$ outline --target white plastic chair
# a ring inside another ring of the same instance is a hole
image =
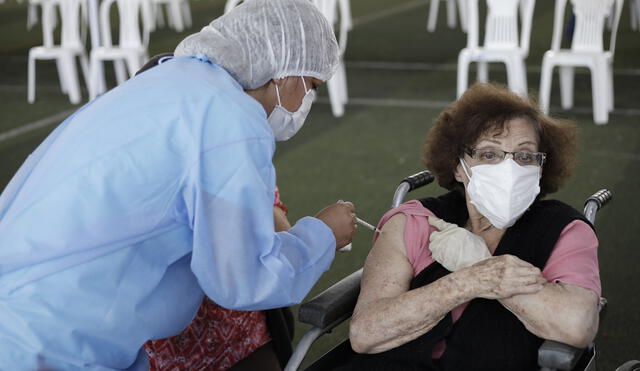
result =
[[[147,0],[103,0],[100,6],[99,16],[100,20],[100,34],[102,38],[101,46],[92,50],[90,57],[91,68],[90,89],[90,98],[93,99],[107,90],[103,74],[99,74],[102,69],[98,67],[104,61],[113,61],[116,74],[116,80],[119,85],[127,79],[126,65],[129,77],[135,74],[148,58],[147,50],[151,21],[151,12],[149,8],[150,4]],[[120,25],[119,32],[119,45],[112,45],[110,22],[110,8],[113,3],[117,4]],[[142,25],[139,23],[142,16]]]
[[[162,8],[164,6],[166,7],[168,26],[181,33],[186,27],[192,27],[192,18],[189,3],[187,0],[151,0],[153,12],[155,13],[155,22],[159,27],[163,27],[165,24]],[[151,28],[155,29],[155,25]]]
[[[430,5],[427,23],[427,31],[434,32],[436,27],[440,0],[431,0]],[[447,12],[447,26],[452,29],[456,27],[456,0],[446,0]],[[458,0],[457,8],[459,8],[461,29],[465,32],[467,31],[466,11],[465,0]]]
[[[467,0],[467,19],[468,23],[466,48],[462,49],[458,57],[457,96],[460,97],[468,87],[468,74],[470,62],[476,62],[478,71],[477,76],[478,81],[483,82],[488,81],[488,62],[500,62],[505,63],[509,89],[518,94],[527,95],[527,84],[526,69],[524,61],[528,55],[532,20],[535,0],[486,0],[488,8],[485,29],[485,38],[483,47],[478,44],[479,30],[478,0]],[[518,16],[520,14],[521,22],[520,32],[518,32]]]
[[[83,7],[83,0],[42,0],[41,4],[43,11],[42,23],[43,37],[43,45],[29,49],[28,64],[28,102],[32,104],[35,100],[36,69],[35,61],[56,59],[56,63],[62,92],[68,94],[71,103],[76,104],[80,102],[81,96],[75,58],[79,57],[85,80],[87,83],[89,75],[88,62],[84,45],[81,40],[80,32],[81,14],[87,9]],[[60,9],[61,29],[60,45],[54,45],[53,36],[55,26],[53,21],[55,17],[56,7]]]
[[[553,36],[551,49],[545,53],[543,58],[539,98],[540,107],[543,112],[548,114],[553,68],[559,66],[561,98],[562,107],[569,110],[573,105],[573,84],[575,67],[586,67],[590,69],[591,75],[593,110],[593,116],[595,124],[607,124],[608,116],[614,106],[613,77],[613,62],[616,36],[623,4],[623,0],[571,0],[575,16],[575,26],[571,49],[560,49],[565,9],[567,0],[556,0]],[[605,24],[605,19],[612,9],[615,11],[609,46],[609,50],[605,51],[603,45],[603,36]],[[611,7],[615,1],[615,7]]]

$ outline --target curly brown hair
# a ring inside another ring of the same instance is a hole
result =
[[[469,88],[461,97],[438,115],[434,125],[430,130],[423,146],[422,159],[427,168],[434,174],[440,186],[450,190],[455,189],[464,190],[463,185],[455,179],[454,173],[465,148],[473,147],[480,137],[487,133],[502,133],[507,122],[516,118],[523,118],[532,123],[539,136],[539,151],[547,154],[540,182],[541,191],[539,197],[555,192],[571,175],[575,166],[575,158],[577,139],[577,126],[573,122],[555,119],[543,114],[534,100],[523,98],[509,91],[504,86],[478,83]]]

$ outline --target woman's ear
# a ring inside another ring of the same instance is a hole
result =
[[[467,177],[462,167],[463,165],[459,162],[454,171],[454,176],[457,181],[466,185],[468,181]]]

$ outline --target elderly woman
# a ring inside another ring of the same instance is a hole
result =
[[[597,330],[600,287],[597,257],[597,239],[591,225],[573,208],[558,201],[540,199],[557,190],[571,173],[576,145],[575,125],[543,116],[533,103],[493,85],[475,85],[440,115],[428,136],[424,148],[424,161],[442,186],[451,192],[439,197],[407,202],[382,217],[382,229],[365,263],[361,291],[350,327],[351,346],[357,353],[348,368],[374,370],[535,370],[537,349],[544,338],[582,347],[592,342]]]

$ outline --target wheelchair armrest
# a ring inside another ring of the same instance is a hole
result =
[[[304,323],[310,324],[318,328],[329,331],[352,315],[360,290],[360,282],[362,274],[362,268],[343,279],[332,286],[309,301],[301,305],[299,311],[299,320]]]
[[[565,344],[549,340],[546,340],[540,347],[538,351],[538,365],[543,368],[554,370],[572,370],[580,359],[586,348],[578,348]]]

